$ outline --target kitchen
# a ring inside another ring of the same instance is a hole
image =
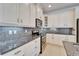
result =
[[[79,11],[79,3],[0,3],[0,55],[5,56],[75,56],[79,55],[79,49],[78,42],[79,44],[78,33],[78,23],[79,13],[78,15]],[[72,49],[73,51],[70,50]]]

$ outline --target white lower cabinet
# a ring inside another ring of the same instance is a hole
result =
[[[4,56],[20,56],[24,55],[24,50],[23,52],[24,45],[20,47],[13,50],[9,52],[4,54]]]
[[[76,36],[72,35],[68,35],[68,37],[67,35],[65,40],[71,42],[75,42],[76,44]]]
[[[62,41],[60,41],[64,38],[56,34],[48,34],[46,35],[47,39],[46,37],[46,42],[49,43],[59,45],[59,44],[62,45]]]
[[[58,44],[62,45],[62,41],[75,42],[76,42],[76,36],[74,35],[68,35],[56,34],[47,34],[46,37],[46,42],[49,43],[53,44],[57,44],[60,45]]]
[[[8,56],[38,56],[40,52],[40,37],[36,39],[22,46],[11,51],[3,55]]]
[[[50,42],[51,44],[53,39],[55,39],[51,37],[53,37],[53,34],[47,34],[46,37],[46,42],[49,43]]]
[[[39,55],[40,51],[40,38],[37,38],[35,42],[36,48],[36,54],[34,55]]]
[[[26,56],[35,56],[39,55],[40,49],[40,38],[38,38],[30,42],[26,45],[24,46],[26,47],[24,51]]]
[[[31,56],[32,54],[33,49],[34,45],[34,41],[32,41],[26,45],[25,46],[24,51],[26,56]]]

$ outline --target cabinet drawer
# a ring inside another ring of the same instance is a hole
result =
[[[8,56],[22,56],[24,53],[22,49],[18,49],[18,48],[14,50],[3,55]]]
[[[76,44],[76,37],[74,36],[68,36],[68,41],[71,42],[75,42]]]
[[[24,52],[21,50],[17,51],[14,53],[14,56],[20,56],[24,55]]]

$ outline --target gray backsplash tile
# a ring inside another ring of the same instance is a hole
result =
[[[31,37],[31,30],[27,28],[23,27],[0,27],[0,54],[14,48],[25,43],[25,41],[26,43],[29,38],[31,39],[30,35]]]
[[[57,32],[63,34],[72,34],[73,28],[56,28]]]

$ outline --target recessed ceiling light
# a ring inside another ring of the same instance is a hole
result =
[[[48,8],[49,6],[49,8],[53,6],[49,5]]]

